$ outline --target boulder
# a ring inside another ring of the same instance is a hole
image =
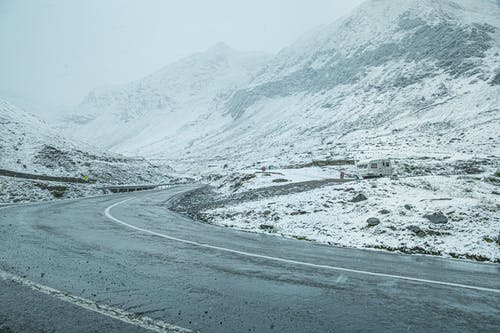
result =
[[[422,237],[426,235],[425,231],[423,230],[419,227],[414,225],[411,225],[407,227],[407,229],[417,235],[417,236]]]
[[[435,212],[437,213],[423,215],[423,217],[427,219],[431,222],[437,224],[445,224],[448,222],[448,218],[441,212]]]
[[[494,241],[494,239],[490,237],[486,236],[484,236],[483,239],[485,241],[488,243],[493,243]]]
[[[355,196],[355,197],[350,200],[350,202],[354,202],[354,203],[363,201],[367,200],[367,198],[364,194],[360,193],[359,194]]]
[[[379,211],[379,213],[385,215],[390,213],[390,211],[386,209],[383,209]]]
[[[272,225],[266,224],[262,224],[258,227],[262,230],[273,230],[274,228],[274,226]]]
[[[289,214],[293,216],[298,215],[304,215],[308,213],[307,211],[300,210],[296,210],[298,211],[295,211]]]
[[[368,218],[367,221],[368,227],[372,227],[376,226],[380,224],[380,220],[378,218],[372,217],[370,218]]]

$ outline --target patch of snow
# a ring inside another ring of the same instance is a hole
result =
[[[480,179],[468,177],[425,176],[393,180],[383,178],[336,185],[305,192],[268,198],[205,211],[203,215],[213,223],[252,232],[274,233],[279,235],[345,247],[374,248],[436,254],[447,256],[476,258],[498,262],[500,258],[500,249],[497,242],[500,235],[500,200],[498,194],[492,194],[497,187]],[[434,224],[422,216],[436,212],[442,212],[450,220],[445,224]],[[350,201],[359,193],[365,194],[368,200],[357,202]],[[381,223],[375,226],[369,226],[367,220],[373,217],[380,219]]]

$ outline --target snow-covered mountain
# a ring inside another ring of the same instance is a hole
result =
[[[249,86],[233,94],[227,103],[228,111],[235,120],[232,127],[214,137],[212,142],[204,142],[218,148],[222,143],[239,137],[238,151],[255,151],[255,147],[277,148],[305,153],[318,147],[335,150],[342,143],[362,154],[378,145],[391,149],[391,145],[414,148],[415,143],[425,149],[426,142],[420,140],[440,140],[443,144],[463,133],[458,139],[477,149],[472,143],[485,144],[484,151],[491,151],[490,137],[497,139],[499,107],[500,45],[500,8],[495,1],[412,1],[369,0],[347,18],[311,33],[278,54]],[[430,142],[434,148],[440,146],[440,142]]]
[[[66,138],[60,135],[46,123],[38,118],[4,100],[0,99],[0,169],[40,175],[59,176],[65,176],[80,178],[87,176],[91,180],[102,183],[115,183],[122,184],[127,183],[166,182],[169,178],[159,169],[143,159],[129,158],[122,155],[107,152]]]
[[[222,42],[205,51],[196,54],[172,64],[149,76],[126,85],[103,88],[92,91],[83,101],[76,111],[66,118],[64,127],[68,128],[68,133],[84,138],[95,144],[120,151],[141,152],[141,146],[160,140],[166,141],[175,145],[180,136],[184,142],[190,136],[197,137],[211,128],[207,127],[209,118],[218,118],[210,123],[216,128],[224,124],[219,120],[217,110],[226,99],[235,91],[245,86],[268,58],[267,56],[259,53],[246,53],[234,51]],[[185,125],[201,119],[202,123],[195,133],[186,133],[180,129]]]
[[[149,156],[191,160],[227,159],[246,164],[264,160],[281,164],[302,160],[344,156],[360,157],[381,156],[405,157],[416,156],[462,157],[499,156],[500,96],[500,6],[496,0],[369,0],[358,8],[348,17],[309,33],[262,65],[262,58],[236,56],[235,52],[220,46],[177,63],[145,79],[111,91],[90,94],[72,120],[80,124],[76,133],[83,137],[95,138],[116,151],[137,153]]]

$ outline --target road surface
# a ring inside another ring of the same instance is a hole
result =
[[[102,197],[0,208],[0,332],[184,332],[189,330],[207,332],[352,332],[360,331],[427,332],[500,332],[500,265],[489,264],[332,247],[267,235],[246,233],[192,221],[166,209],[167,200],[191,187],[182,186],[162,191],[138,192]]]

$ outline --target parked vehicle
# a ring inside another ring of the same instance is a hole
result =
[[[364,179],[368,178],[383,177],[391,176],[393,172],[392,163],[389,159],[378,159],[374,160],[361,161],[357,163],[357,168],[359,176]]]

